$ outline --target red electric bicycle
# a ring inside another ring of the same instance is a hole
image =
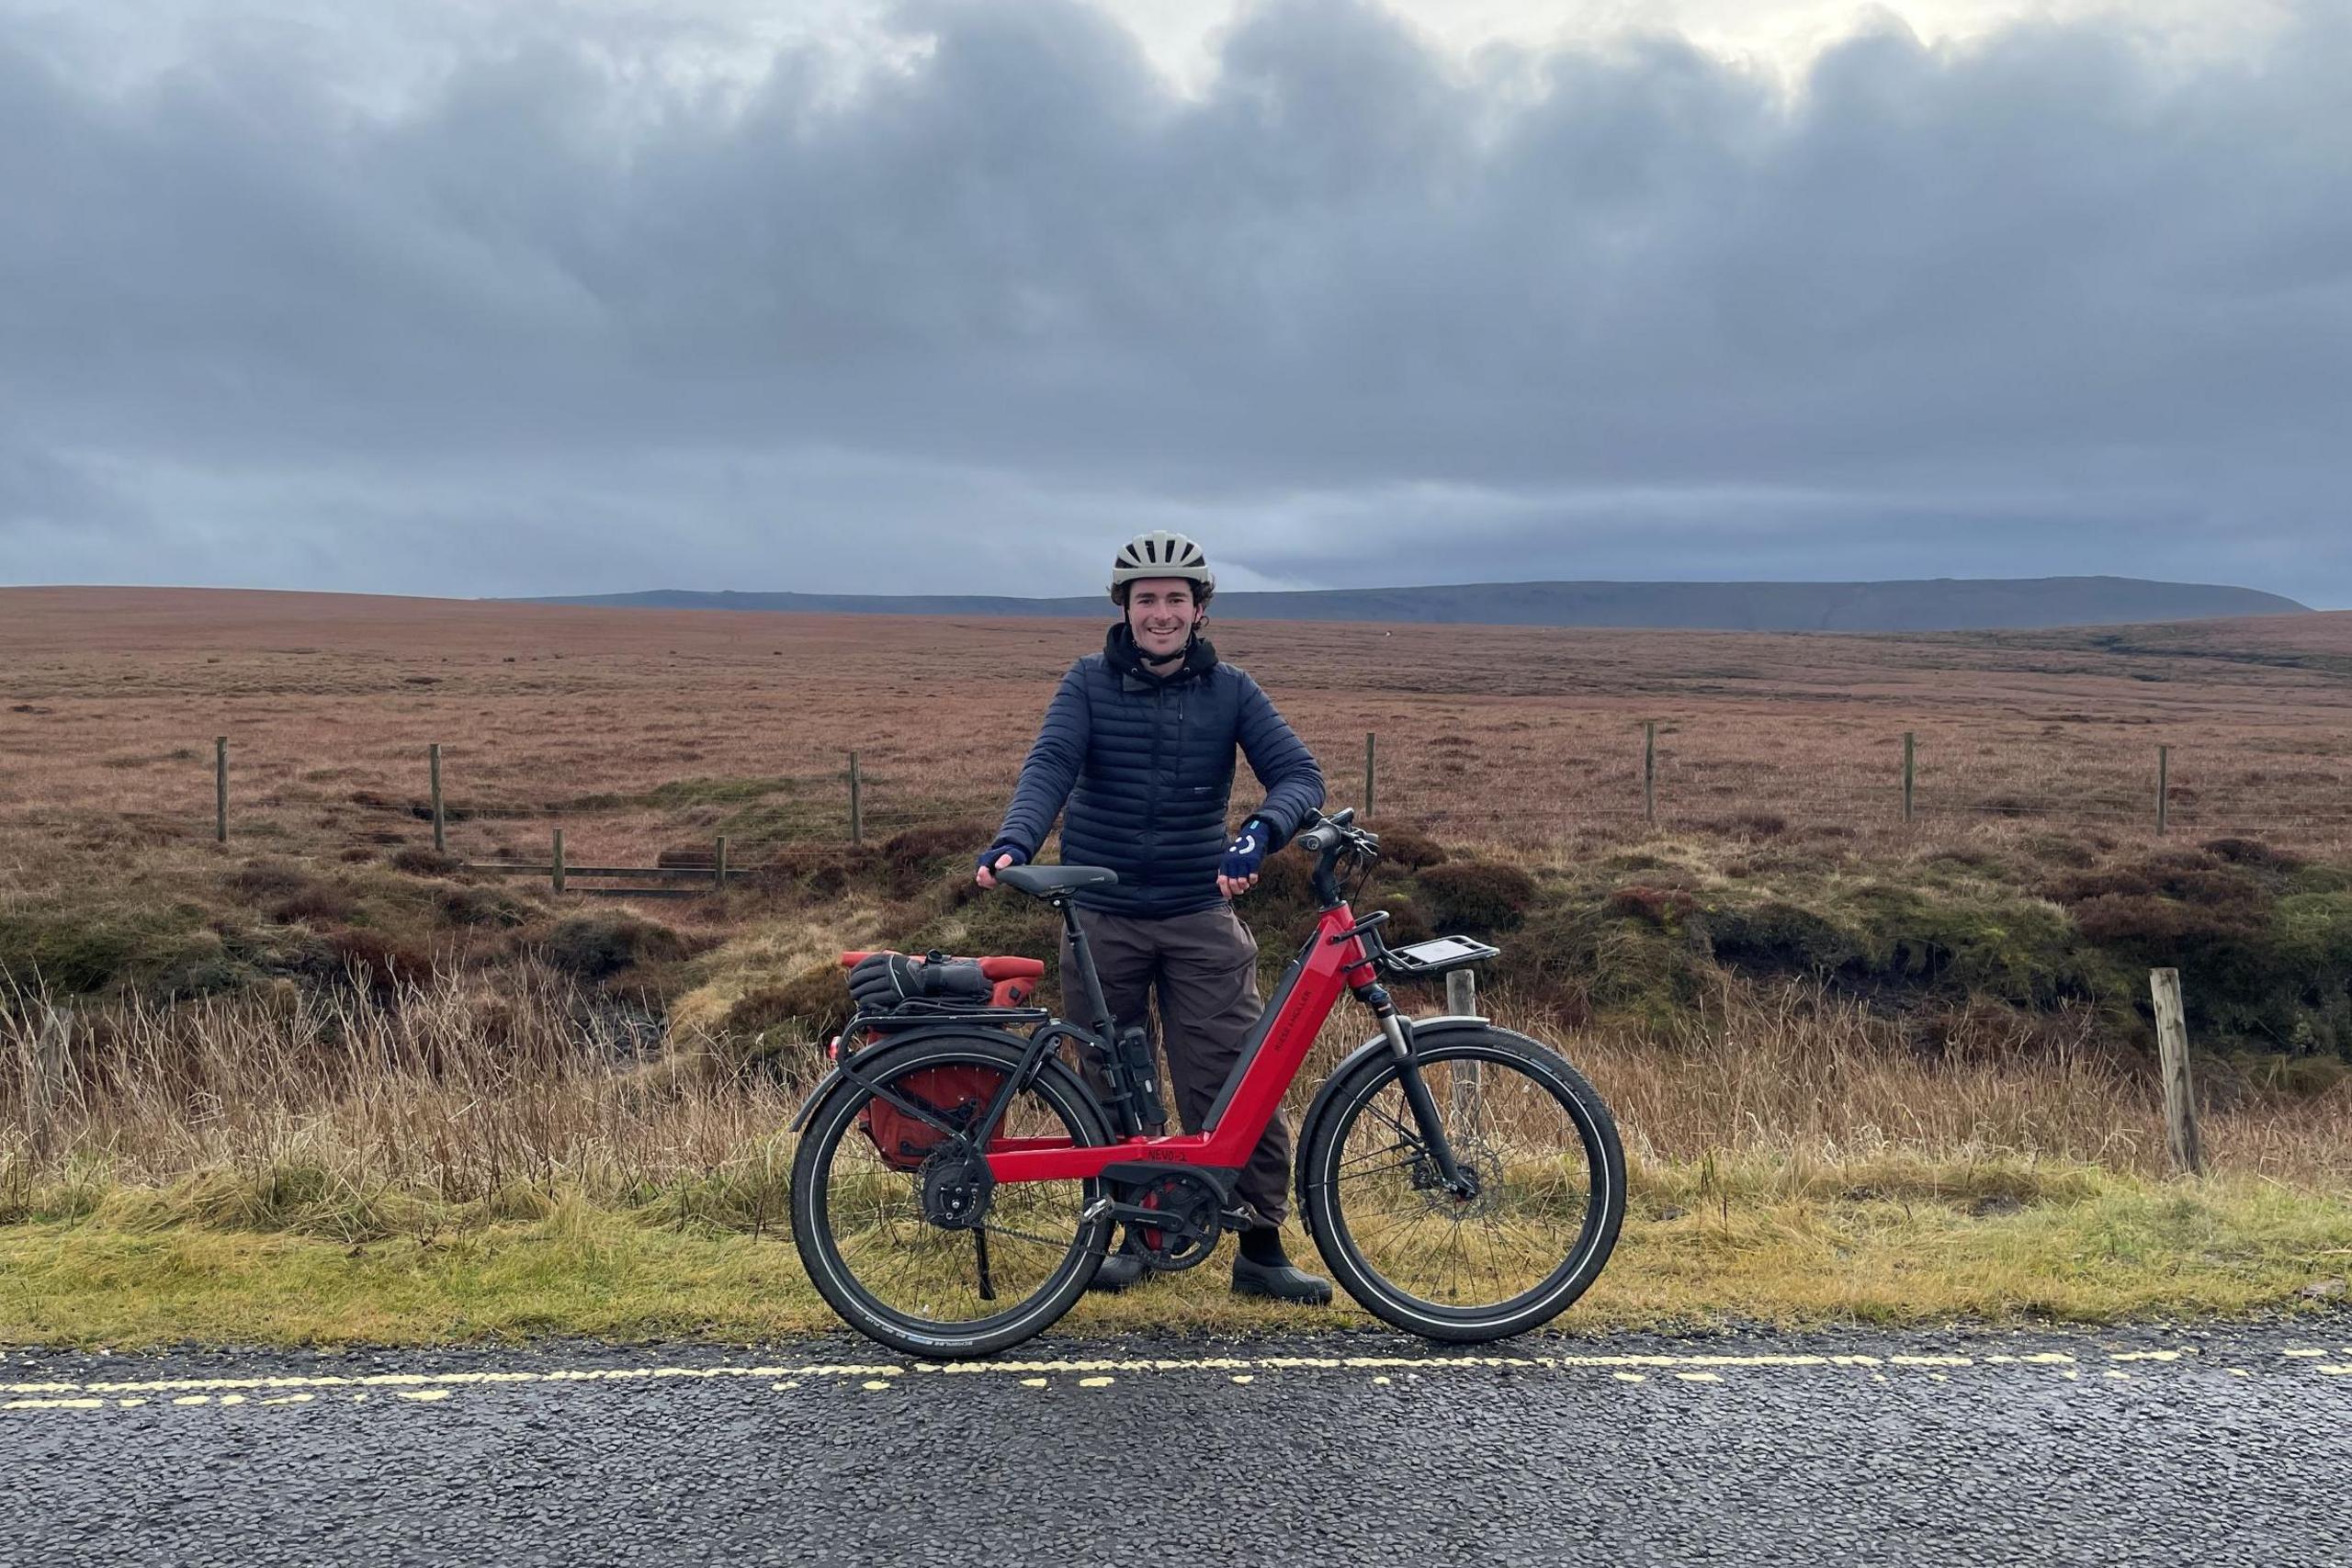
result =
[[[1110,1017],[1070,895],[1116,878],[1109,870],[1079,866],[1015,866],[996,878],[1058,911],[1074,957],[1069,989],[1094,1021],[1084,1028],[1035,1008],[924,1001],[852,1021],[835,1046],[836,1067],[799,1110],[792,1195],[795,1240],[813,1283],[846,1322],[906,1354],[947,1359],[989,1355],[1046,1330],[1080,1298],[1124,1224],[1154,1269],[1179,1270],[1206,1259],[1223,1231],[1247,1223],[1232,1186],[1344,990],[1370,1009],[1379,1033],[1336,1066],[1300,1127],[1295,1183],[1305,1223],[1327,1267],[1364,1309],[1398,1328],[1436,1340],[1476,1343],[1526,1331],[1553,1319],[1589,1287],[1612,1250],[1625,1206],[1623,1154],[1611,1114],[1589,1083],[1551,1047],[1475,1016],[1404,1018],[1381,978],[1425,979],[1496,955],[1493,946],[1456,936],[1391,949],[1380,937],[1385,911],[1354,917],[1340,886],[1378,860],[1378,840],[1341,810],[1296,836],[1315,862],[1317,926],[1288,968],[1200,1130],[1185,1136],[1150,1134],[1162,1121],[1148,1043]],[[1099,1095],[1060,1056],[1068,1042],[1109,1088]]]

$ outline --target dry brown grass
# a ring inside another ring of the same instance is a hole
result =
[[[288,863],[322,869],[423,843],[424,746],[445,743],[454,850],[470,857],[538,847],[548,825],[565,824],[573,860],[646,860],[749,810],[802,843],[840,835],[843,753],[861,752],[872,832],[995,817],[1054,679],[1097,635],[1086,623],[675,613],[259,592],[0,589],[0,916],[38,902],[109,897],[135,908]],[[2176,820],[2200,833],[2249,819],[2316,853],[2343,849],[2352,614],[2098,631],[1895,637],[1235,624],[1215,628],[1222,649],[1257,673],[1323,755],[1338,803],[1357,796],[1363,730],[1382,733],[1381,818],[1429,822],[1452,840],[1499,838],[1533,862],[1565,864],[1638,836],[1639,717],[1663,714],[1660,852],[1681,835],[1754,844],[1757,866],[1827,855],[2004,854],[2059,866],[2145,850],[2148,768],[2156,740],[2175,746]],[[2092,1050],[2006,1048],[1996,1016],[1978,1054],[1923,1064],[1891,1024],[1852,1005],[1779,998],[1768,1008],[1731,1002],[1651,1036],[1587,1035],[1577,1046],[1660,1161],[1772,1144],[1784,1154],[1902,1145],[1943,1159],[1980,1147],[2149,1169],[2159,1144],[2146,1083]],[[718,902],[663,908],[662,919],[740,948],[673,1024],[685,1043],[715,1025],[735,986],[818,961],[837,933],[821,923],[742,928],[741,910]],[[224,999],[187,1019],[150,1010],[126,1038],[199,1038],[277,1085],[311,1018],[259,1024]],[[2340,1168],[2341,1143],[2249,1130],[2215,1140],[2284,1175]],[[535,1004],[482,991],[478,977],[429,998],[401,1031],[462,1034],[492,1005],[522,1018]],[[208,1162],[166,1137],[168,1100],[151,1100],[147,1123],[115,1154],[184,1173]],[[234,744],[233,840],[225,857],[209,842],[211,734]],[[1902,729],[1921,733],[1923,825],[1905,834],[1894,819]],[[1946,808],[2007,801],[2060,811],[2070,835],[2030,815],[1955,815]],[[864,941],[877,914],[870,900],[833,909],[841,941]],[[311,1103],[288,1089],[237,1097],[244,1107]],[[486,1174],[446,1164],[433,1180],[473,1191]],[[312,884],[254,899],[344,895]],[[356,1149],[396,1142],[353,1127]],[[637,1170],[684,1168],[635,1154]]]
[[[178,1195],[172,1204],[195,1218],[369,1236],[535,1211],[571,1190],[599,1203],[662,1204],[751,1230],[779,1223],[789,1113],[824,1065],[813,1044],[746,1072],[691,1030],[674,1030],[662,1055],[648,1055],[559,976],[526,965],[499,979],[446,976],[388,998],[376,988],[219,998],[160,1007],[136,998],[81,1019],[59,1091],[39,1084],[39,1007],[0,1010],[0,1206],[20,1217],[126,1188]],[[1966,1192],[1980,1171],[2008,1191],[2023,1171],[2096,1166],[2152,1178],[2165,1173],[2161,1106],[2147,1067],[2096,1049],[2086,1022],[2034,1027],[1999,1014],[1939,1055],[1922,1055],[1866,1010],[1803,984],[1760,988],[1728,982],[1703,1011],[1667,1032],[1576,1032],[1502,1002],[1498,1020],[1555,1041],[1594,1081],[1616,1112],[1643,1188],[1681,1194],[1733,1170],[1752,1194],[1800,1199],[1901,1182]],[[2316,1190],[2352,1179],[2352,1084],[2315,1099],[2249,1097],[2207,1122],[2215,1170]],[[1343,1012],[1329,1021],[1291,1098],[1295,1117],[1339,1056],[1363,1043],[1369,1023]]]
[[[1100,635],[1090,623],[662,612],[232,592],[17,588],[0,594],[0,867],[16,888],[83,874],[75,856],[201,847],[210,829],[212,736],[232,737],[236,841],[318,856],[421,841],[426,743],[442,741],[460,853],[539,849],[560,821],[573,857],[634,862],[711,834],[740,801],[656,790],[689,780],[745,781],[770,832],[804,840],[839,838],[846,828],[845,754],[860,751],[871,833],[1000,811],[1054,680]],[[2173,825],[2185,835],[2249,830],[2327,852],[2352,846],[2351,613],[2088,632],[1875,637],[1236,623],[1214,628],[1221,651],[1251,669],[1319,752],[1340,804],[1358,799],[1364,733],[1381,734],[1380,814],[1472,840],[1507,833],[1589,845],[1639,831],[1640,720],[1661,718],[1658,800],[1664,823],[1772,836],[1792,824],[1889,841],[1898,836],[1900,733],[1919,735],[1919,837],[2069,824],[2109,842],[2151,833],[2155,746],[2172,745]]]
[[[792,981],[912,908],[885,874],[847,890],[666,904],[665,1054],[648,1060],[616,998],[534,963],[566,910],[387,870],[426,842],[424,746],[442,741],[458,855],[536,855],[560,823],[573,859],[633,863],[728,830],[741,858],[837,840],[845,828],[844,752],[861,753],[870,835],[995,819],[1054,680],[1099,634],[1089,624],[642,612],[260,593],[0,589],[0,921],[95,909],[136,937],[152,919],[198,974],[219,934],[398,962],[418,985],[290,983],[164,1005],[140,987],[85,1010],[62,1095],[38,1095],[33,1008],[0,997],[0,1203],[19,1257],[86,1243],[88,1277],[9,1320],[72,1340],[95,1305],[121,1297],[127,1335],[209,1333],[273,1291],[275,1335],[432,1337],[480,1328],[684,1331],[791,1270],[723,1242],[782,1227],[789,1108],[817,1061],[788,1046],[747,1072],[722,1032],[747,990]],[[2173,746],[2174,824],[2187,835],[2252,832],[2324,858],[2352,855],[2346,717],[2352,615],[2099,632],[1903,638],[1241,624],[1216,629],[1221,650],[1257,673],[1324,759],[1336,805],[1358,798],[1364,731],[1381,734],[1380,818],[1559,871],[1634,846],[1669,899],[1685,860],[1734,881],[1840,863],[2072,872],[2145,856],[2155,744]],[[2315,1234],[2341,1248],[2341,1213],[2320,1198],[2352,1178],[2352,1089],[2291,1097],[2240,1087],[2208,1116],[2214,1208],[2182,1220],[2165,1193],[2160,1109],[2148,1066],[2082,1019],[1985,1010],[1939,1021],[1929,1051],[1905,1021],[1807,987],[1725,983],[1687,1014],[1601,1027],[1498,993],[1500,1019],[1561,1043],[1619,1111],[1634,1165],[1638,1232],[1611,1280],[1629,1322],[1702,1314],[1734,1287],[1756,1311],[1882,1313],[1894,1301],[1980,1312],[2006,1300],[2090,1313],[2279,1302],[2301,1283]],[[2010,1275],[1968,1226],[1981,1205],[2025,1204],[2036,1262]],[[232,844],[210,844],[212,735],[233,743]],[[1658,832],[1639,821],[1640,720],[1661,717]],[[1920,734],[1922,822],[1897,822],[1899,734]],[[2211,1279],[2175,1299],[2133,1249],[2149,1225],[2169,1237],[2146,1257]],[[1923,1244],[1951,1252],[1950,1292],[1922,1296],[1905,1258]],[[282,1271],[238,1235],[342,1247]],[[800,1298],[745,1327],[813,1327],[822,1314]],[[1136,1310],[1222,1322],[1197,1291]],[[1317,1068],[1362,1040],[1361,1019],[1327,1028]],[[2222,1232],[2259,1229],[2260,1282]],[[531,1259],[560,1254],[580,1266],[559,1291]],[[2087,1247],[2112,1274],[2066,1293]],[[602,1317],[622,1257],[633,1303]],[[413,1293],[411,1314],[371,1315],[390,1292]],[[417,945],[463,938],[463,964]]]
[[[599,1024],[593,1000],[542,969],[495,987],[451,976],[390,999],[366,984],[337,995],[222,998],[163,1010],[135,998],[85,1022],[54,1094],[39,1093],[31,1007],[0,1012],[0,1344],[410,1343],[544,1335],[770,1337],[833,1326],[786,1247],[792,1140],[782,1129],[816,1056],[785,1057],[783,1077],[743,1074],[686,1036],[651,1061]],[[2307,1104],[2247,1102],[2209,1122],[2217,1174],[2191,1186],[2155,1181],[2156,1113],[2146,1077],[2080,1049],[2035,1050],[1992,1032],[1939,1060],[1905,1052],[1868,1016],[1801,986],[1759,993],[1731,986],[1702,1021],[1667,1038],[1567,1036],[1561,1042],[1616,1107],[1629,1144],[1633,1206],[1616,1260],[1567,1327],[2034,1316],[2088,1319],[2291,1309],[2351,1251],[2352,1089]],[[1210,1269],[1131,1298],[1084,1303],[1071,1330],[1273,1327],[1223,1290]],[[1362,1030],[1361,1020],[1334,1020],[1295,1099]],[[1281,1325],[1324,1329],[1357,1322],[1344,1304]],[[1547,1034],[1551,1021],[1504,1007],[1499,1020]]]
[[[447,976],[387,995],[373,986],[205,998],[162,1007],[138,998],[77,1017],[63,1074],[40,1081],[40,1005],[0,1010],[0,1204],[17,1217],[85,1196],[145,1190],[185,1218],[364,1237],[540,1212],[568,1190],[618,1203],[661,1192],[695,1208],[694,1188],[752,1230],[781,1223],[789,1145],[783,1131],[794,1104],[817,1076],[813,1052],[796,1077],[740,1076],[684,1031],[650,1052],[562,976],[528,964],[503,970],[496,982]]]

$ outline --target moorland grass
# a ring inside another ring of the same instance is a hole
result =
[[[792,1140],[782,1129],[818,1064],[807,1052],[752,1059],[685,1040],[650,1058],[595,1028],[592,994],[541,964],[495,979],[447,976],[385,996],[374,987],[123,1007],[90,1023],[61,1097],[37,1100],[25,1076],[38,1051],[19,1012],[1,1022],[0,1340],[18,1344],[430,1342],[547,1334],[752,1338],[831,1327],[800,1272],[786,1230]],[[2311,1098],[2250,1091],[2208,1122],[2214,1178],[2166,1179],[2160,1114],[2144,1070],[2083,1040],[2041,1036],[1996,1010],[1933,1054],[1910,1047],[1898,1026],[1815,986],[1724,986],[1668,1034],[1567,1028],[1544,1010],[1500,1008],[1502,1021],[1561,1040],[1616,1108],[1630,1152],[1630,1213],[1619,1257],[1567,1327],[2117,1318],[2287,1310],[2352,1269],[2352,1207],[2342,1196],[2352,1151],[2340,1083]],[[1365,1321],[1351,1309],[1275,1314],[1231,1299],[1215,1265],[1131,1297],[1085,1304],[1072,1328],[1328,1326]],[[1306,1087],[1354,1039],[1338,1021],[1318,1043]]]
[[[1746,1197],[1784,1185],[1769,1168],[1648,1172],[1613,1260],[1589,1293],[1556,1325],[1568,1332],[1767,1325],[2112,1322],[2293,1311],[2318,1305],[2309,1288],[2344,1273],[2352,1246],[2352,1203],[2249,1179],[2161,1183],[2090,1169],[2026,1174],[1961,1167],[1911,1173],[1943,1196]],[[103,1193],[83,1216],[0,1225],[0,1344],[122,1349],[178,1344],[416,1345],[554,1337],[746,1342],[839,1329],[807,1281],[787,1236],[715,1224],[667,1193],[622,1209],[561,1192],[536,1218],[460,1219],[420,1211],[414,1231],[352,1242],[320,1234],[319,1224],[262,1230],[218,1223],[199,1195]],[[1249,1332],[1377,1326],[1350,1303],[1303,1313],[1239,1301],[1226,1290],[1222,1258],[1116,1298],[1087,1297],[1064,1323],[1069,1334],[1163,1328]],[[2019,1184],[2065,1194],[2020,1202],[2003,1195]]]

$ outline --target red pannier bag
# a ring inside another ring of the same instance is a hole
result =
[[[893,1091],[954,1126],[965,1126],[983,1113],[1005,1081],[1004,1070],[979,1063],[925,1068],[894,1080]],[[859,1124],[888,1166],[905,1172],[918,1169],[948,1134],[882,1099],[870,1100]],[[1027,1001],[1045,969],[1041,960],[997,955],[974,960],[937,956],[915,962],[976,963],[990,987],[989,1007],[1020,1007]],[[857,952],[841,953],[842,967],[852,969],[873,953]],[[874,1025],[876,1032],[889,1033],[888,1024]],[[925,1021],[919,1015],[909,1019],[906,1027]]]

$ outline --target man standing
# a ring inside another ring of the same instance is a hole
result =
[[[994,844],[980,856],[977,882],[993,887],[995,871],[1031,861],[1064,807],[1063,861],[1116,870],[1117,884],[1081,889],[1073,897],[1110,1008],[1121,1027],[1142,1024],[1156,990],[1170,1077],[1186,1131],[1197,1131],[1263,1009],[1256,983],[1257,945],[1230,902],[1254,886],[1264,856],[1285,842],[1324,801],[1324,780],[1314,759],[1250,674],[1218,659],[1200,634],[1215,582],[1200,547],[1182,535],[1161,531],[1138,536],[1117,553],[1109,591],[1123,617],[1109,628],[1103,651],[1079,659],[1052,699]],[[1288,1210],[1292,1144],[1286,1119],[1279,1111],[1237,1181],[1236,1194],[1253,1213],[1232,1272],[1236,1292],[1318,1304],[1330,1300],[1330,1283],[1287,1260],[1278,1229]],[[1262,804],[1229,843],[1226,831],[1238,745],[1265,793]],[[1132,1236],[1097,1274],[1096,1288],[1124,1289],[1143,1273]]]

